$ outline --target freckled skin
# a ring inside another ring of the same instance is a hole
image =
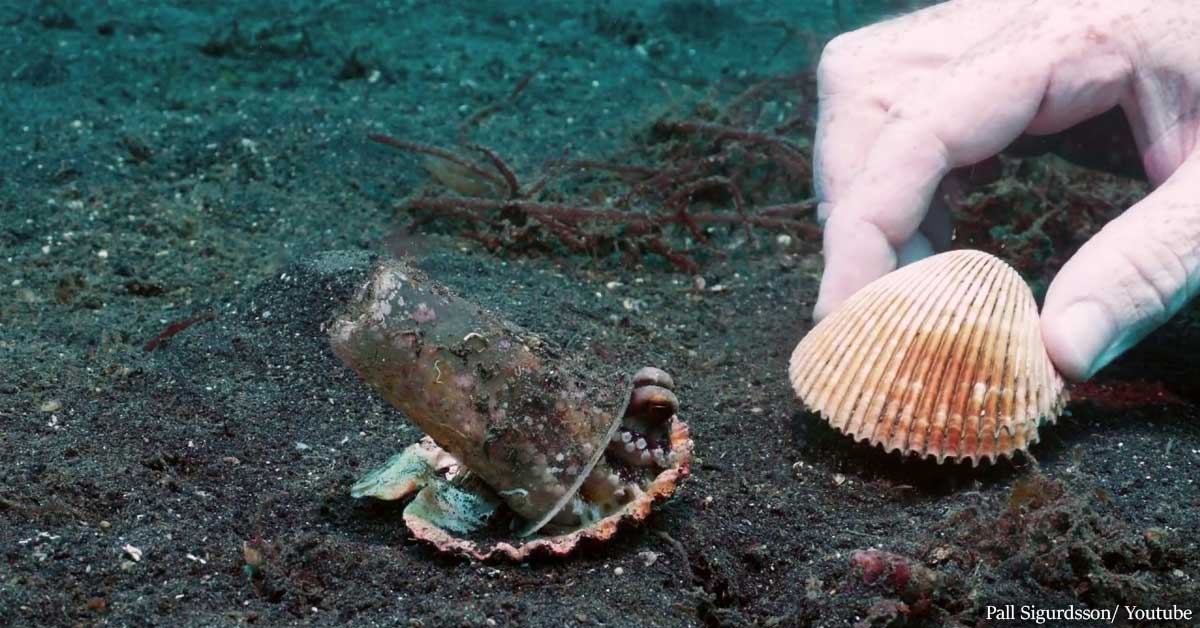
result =
[[[950,170],[990,158],[1021,135],[1056,133],[1117,107],[1129,121],[1146,172],[1158,189],[1110,224],[1077,252],[1049,287],[1040,329],[1054,366],[1070,379],[1085,380],[1177,312],[1200,290],[1200,59],[1195,42],[1200,40],[1200,21],[1195,0],[1131,0],[1116,2],[1045,0],[953,0],[842,35],[827,44],[818,68],[819,119],[815,144],[814,185],[818,195],[818,217],[825,226],[825,269],[814,317],[821,319],[861,287],[903,264],[925,258],[950,241],[952,222],[940,191]]]

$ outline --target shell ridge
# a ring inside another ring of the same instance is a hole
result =
[[[971,410],[974,399],[974,394],[984,375],[982,371],[987,366],[986,357],[989,340],[993,339],[992,319],[995,315],[1008,279],[1008,267],[995,258],[988,261],[988,273],[983,281],[982,292],[977,296],[981,299],[974,310],[974,317],[959,372],[955,378],[955,389],[952,395],[943,433],[951,432],[956,438],[947,446],[942,447],[943,451],[963,458],[967,453],[973,462],[978,460],[977,442],[967,443],[967,436],[973,424],[977,425],[977,418]]]
[[[1026,425],[1027,419],[1031,412],[1030,389],[1036,386],[1037,378],[1030,375],[1030,368],[1022,368],[1021,372],[1014,378],[1013,405],[1010,424],[1017,424]],[[1033,363],[1035,350],[1035,340],[1030,329],[1026,328],[1021,331],[1020,341],[1018,348],[1023,367],[1027,367]],[[1019,441],[1025,439],[1028,430],[1024,430],[1019,435],[1014,433],[1013,438]],[[1028,316],[1029,307],[1026,303],[1025,309]],[[1033,369],[1039,368],[1034,364]]]
[[[798,390],[807,390],[805,383],[812,380],[815,371],[820,370],[820,366],[814,363],[823,353],[820,349],[826,344],[837,342],[836,334],[823,333],[832,329],[836,329],[844,321],[832,317],[828,317],[812,326],[797,345],[789,360],[789,377],[794,387]],[[853,303],[847,301],[847,308],[854,308]]]
[[[1041,339],[1040,329],[1029,330],[1027,350],[1032,367],[1032,379],[1026,387],[1029,398],[1025,414],[1021,418],[1021,424],[1024,428],[1026,440],[1031,432],[1035,433],[1040,422],[1040,417],[1052,411],[1054,395],[1047,394],[1042,388],[1047,381],[1053,381],[1050,375],[1053,371]],[[1031,299],[1027,306],[1027,310],[1036,317],[1036,306]]]
[[[1002,433],[999,428],[1004,425],[1012,425],[1016,420],[1016,391],[1019,380],[1023,377],[1027,344],[1023,337],[1029,332],[1027,327],[1014,329],[1013,322],[1020,316],[1028,316],[1028,303],[1032,297],[1022,281],[1020,285],[1014,285],[1014,312],[1008,322],[1006,333],[1007,348],[1004,354],[1005,363],[1000,382],[1000,394],[997,404],[995,422],[992,427],[997,450],[1005,451],[1014,446],[1022,446],[1019,442],[1014,445],[1011,438],[1006,441],[1001,439]]]
[[[940,426],[942,439],[949,435],[948,442],[938,442],[944,455],[963,455],[965,427],[970,418],[968,409],[976,386],[989,331],[987,324],[998,301],[996,290],[991,289],[1001,277],[996,268],[989,266],[983,282],[984,286],[978,294],[980,301],[972,303],[972,312],[957,372],[951,381],[947,398],[948,405],[944,416],[938,415],[945,421]]]
[[[841,387],[840,394],[831,403],[830,410],[835,416],[845,416],[844,433],[854,436],[856,432],[855,425],[856,413],[863,391],[864,385],[869,381],[883,348],[882,343],[887,339],[887,332],[897,324],[903,306],[897,304],[903,301],[903,296],[890,289],[884,289],[883,314],[877,322],[862,333],[861,342],[852,349],[853,355],[847,357],[848,372],[851,376],[845,386]]]
[[[993,359],[999,361],[992,370],[988,382],[988,401],[981,409],[983,415],[977,424],[975,438],[980,450],[985,450],[984,439],[990,437],[990,442],[986,444],[986,451],[994,459],[994,452],[1000,449],[999,435],[997,431],[998,426],[1006,424],[997,414],[1000,398],[1003,393],[1008,372],[1012,367],[1009,350],[1012,344],[1012,322],[1021,305],[1022,295],[1019,287],[1013,284],[1010,277],[1007,287],[1004,312],[998,320],[997,337],[996,341],[991,343],[991,347],[1000,351]]]
[[[949,276],[932,290],[926,291],[920,303],[921,307],[913,324],[912,338],[908,344],[908,349],[893,372],[884,396],[889,401],[881,406],[880,411],[885,416],[898,402],[903,409],[903,401],[914,393],[913,386],[915,383],[918,390],[924,387],[925,382],[921,374],[916,374],[916,382],[913,381],[914,371],[924,355],[931,338],[937,335],[929,318],[939,313],[938,305],[952,292],[954,284],[973,268],[969,265],[941,264]],[[894,419],[877,425],[873,440],[882,444],[891,441],[898,420]],[[906,382],[909,389],[892,394],[902,382]],[[925,334],[925,328],[928,324],[932,328]],[[886,430],[886,434],[879,434],[880,429]]]
[[[797,384],[793,378],[793,386],[810,400],[809,405],[816,409],[824,409],[828,390],[819,386],[822,381],[827,381],[845,356],[846,351],[837,349],[848,345],[853,338],[848,330],[852,328],[857,318],[856,314],[875,302],[880,295],[873,291],[861,295],[855,294],[846,304],[848,315],[835,317],[831,316],[817,324],[801,342],[792,356],[792,369],[796,371],[796,378],[803,377],[802,383]],[[805,356],[811,356],[815,361],[825,357],[823,362],[815,363],[805,360]],[[813,345],[805,345],[807,339],[814,339]]]
[[[1029,365],[1040,344],[1040,329],[1034,325],[1023,328],[1019,336],[1015,332],[1010,342],[1014,343],[1012,374],[1010,378],[1015,389],[1011,392],[1012,406],[1003,424],[996,425],[996,438],[1006,449],[1023,448],[1028,447],[1030,434],[1036,437],[1036,424],[1030,425],[1028,392],[1037,386],[1037,380],[1031,378]],[[1038,322],[1037,313],[1032,294],[1026,287],[1021,293],[1021,302],[1019,306],[1019,315]]]
[[[1027,422],[1031,419],[1041,414],[1044,405],[1046,401],[1045,396],[1039,393],[1037,384],[1045,380],[1044,373],[1044,363],[1037,355],[1038,349],[1041,345],[1040,335],[1036,335],[1030,331],[1027,338],[1030,361],[1032,365],[1031,380],[1026,389],[1029,396],[1025,415],[1021,417],[1022,422]]]
[[[934,289],[925,291],[910,301],[903,320],[905,330],[898,340],[897,349],[886,363],[881,366],[881,378],[877,380],[875,395],[864,410],[863,422],[871,421],[871,431],[869,437],[872,443],[883,445],[879,430],[885,426],[886,409],[892,405],[892,393],[902,382],[907,382],[911,371],[911,359],[920,349],[928,335],[922,332],[925,317],[947,289],[948,281],[943,280],[948,276],[951,281],[962,270],[943,262],[930,272],[930,281],[936,284]]]
[[[842,380],[843,375],[850,366],[851,362],[858,358],[859,347],[866,341],[864,328],[869,328],[875,321],[869,316],[864,316],[843,331],[842,335],[849,336],[849,341],[842,350],[838,352],[837,360],[838,366],[831,371],[826,381],[836,383]],[[834,418],[833,424],[840,429],[845,420],[835,412],[847,391],[845,386],[827,386],[823,394],[819,393],[816,402],[829,411]],[[878,286],[870,295],[872,304],[876,303],[885,302],[889,294],[884,286]],[[870,312],[869,308],[863,307],[863,311]]]
[[[936,385],[932,387],[918,408],[926,410],[920,413],[925,419],[921,430],[910,430],[906,450],[911,451],[915,450],[926,451],[930,449],[929,436],[933,431],[944,427],[948,412],[948,396],[953,392],[946,387],[947,378],[957,376],[970,339],[970,332],[962,333],[963,328],[975,319],[975,304],[989,275],[985,274],[981,280],[971,282],[962,300],[963,307],[957,309],[948,329],[955,331],[945,352],[940,352],[947,357],[937,365],[935,379]],[[989,269],[985,263],[981,272],[987,273]]]
[[[953,339],[943,332],[957,323],[962,313],[961,305],[971,294],[958,289],[982,264],[979,260],[964,256],[962,264],[964,272],[956,276],[951,284],[951,298],[941,303],[931,312],[930,333],[925,340],[923,347],[930,347],[930,339],[936,339],[930,350],[923,350],[914,363],[914,369],[920,368],[924,370],[921,389],[911,390],[905,396],[899,417],[893,422],[890,442],[900,451],[906,454],[917,450],[909,445],[913,432],[912,428],[923,408],[928,409],[936,399],[936,390],[941,381],[943,370],[931,361],[943,352],[943,347],[952,346]],[[897,435],[903,440],[897,441]]]
[[[852,436],[866,429],[870,410],[881,379],[887,376],[891,362],[901,357],[907,352],[908,346],[908,336],[897,337],[897,331],[902,328],[902,324],[911,321],[911,315],[915,313],[927,298],[930,291],[913,299],[903,299],[902,283],[891,288],[898,293],[888,305],[900,302],[898,307],[890,307],[886,326],[879,327],[878,340],[875,350],[871,353],[871,369],[859,369],[859,376],[851,384],[857,388],[858,394],[854,405],[845,414],[849,417],[845,431]],[[935,268],[930,271],[931,278],[941,276],[944,265],[934,264]],[[871,424],[871,433],[864,433],[865,438],[872,439],[876,421]],[[891,356],[883,355],[884,347],[892,347]]]
[[[989,290],[984,309],[976,330],[983,335],[976,347],[971,366],[971,377],[959,380],[962,399],[958,447],[960,455],[970,452],[974,460],[978,460],[982,451],[980,439],[980,428],[984,419],[983,414],[986,410],[985,404],[995,368],[994,357],[1000,331],[1009,302],[1010,278],[1003,268],[996,268],[995,273],[995,289]]]

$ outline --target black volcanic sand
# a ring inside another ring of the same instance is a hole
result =
[[[799,408],[785,380],[786,358],[807,327],[821,267],[816,242],[779,246],[772,233],[736,248],[702,266],[706,289],[656,258],[634,267],[609,259],[492,254],[454,233],[418,232],[400,243],[431,276],[567,349],[636,368],[651,363],[672,372],[701,458],[681,493],[640,526],[566,560],[486,565],[441,556],[412,538],[399,520],[403,504],[356,503],[347,493],[354,480],[420,435],[340,364],[329,352],[322,325],[356,287],[372,256],[388,255],[390,235],[409,221],[392,210],[397,199],[429,181],[416,160],[364,140],[378,131],[448,146],[469,113],[501,100],[526,73],[539,71],[519,101],[481,125],[473,139],[502,149],[525,174],[564,152],[597,158],[615,154],[661,114],[687,112],[704,98],[730,96],[758,77],[797,71],[838,25],[822,3],[702,2],[554,4],[534,12],[521,2],[363,4],[271,2],[235,10],[214,2],[159,6],[115,0],[103,3],[8,3],[0,8],[0,128],[6,141],[0,184],[0,621],[10,625],[412,625],[416,626],[987,625],[986,605],[1200,607],[1199,386],[1200,319],[1192,308],[1105,371],[1027,458],[977,468],[906,461],[848,441]]]

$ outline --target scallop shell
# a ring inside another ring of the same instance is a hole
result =
[[[864,287],[812,329],[797,346],[790,360],[789,377],[800,399],[842,433],[892,451],[945,460],[993,461],[1037,442],[1040,422],[1053,422],[1067,401],[1064,382],[1053,366],[1042,342],[1037,308],[1032,293],[1018,273],[1001,260],[982,251],[960,250],[933,256],[893,272]]]
[[[416,538],[431,543],[440,551],[484,561],[500,557],[519,562],[540,555],[563,557],[574,551],[581,542],[588,541],[597,543],[610,540],[624,524],[640,522],[648,517],[655,503],[668,499],[673,495],[679,483],[689,474],[693,456],[693,445],[687,425],[673,415],[669,422],[669,437],[675,457],[671,466],[661,472],[636,493],[635,497],[616,511],[583,528],[554,535],[528,538],[518,542],[500,541],[491,543],[473,540],[451,533],[417,513],[405,511],[404,518],[406,525]]]
[[[499,556],[521,561],[534,554],[567,555],[583,540],[604,541],[611,537],[621,523],[642,521],[656,502],[668,498],[691,469],[692,443],[686,424],[677,417],[678,402],[669,373],[649,366],[629,376],[605,361],[588,360],[585,353],[563,351],[542,338],[461,297],[399,259],[381,262],[355,299],[330,324],[330,341],[335,354],[428,436],[369,473],[351,488],[351,495],[389,500],[413,497],[404,511],[404,521],[416,537],[430,542],[440,550],[484,560]]]

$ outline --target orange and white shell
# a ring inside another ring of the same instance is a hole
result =
[[[958,250],[933,256],[897,270],[864,287],[812,329],[794,349],[788,374],[798,398],[842,433],[892,451],[945,460],[993,461],[1037,442],[1040,422],[1054,422],[1067,400],[1064,382],[1050,361],[1041,338],[1037,307],[1032,293],[1018,273],[1001,260],[982,251]]]

